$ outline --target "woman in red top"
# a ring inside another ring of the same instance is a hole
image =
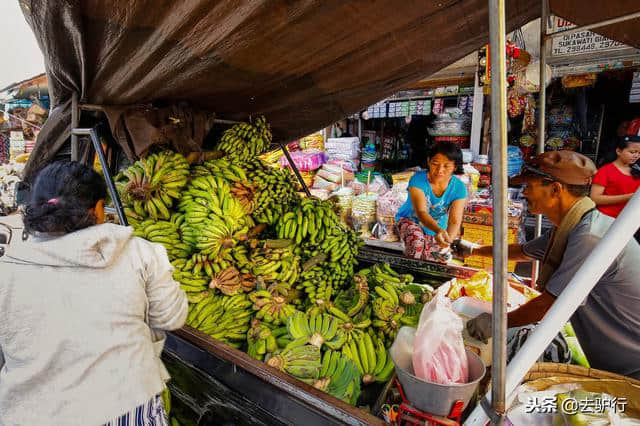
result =
[[[614,218],[618,216],[629,200],[640,186],[640,171],[636,163],[640,158],[640,137],[634,136],[626,136],[618,142],[616,150],[617,158],[612,162],[601,167],[593,178],[591,192],[590,196],[597,205],[598,209],[603,213]]]

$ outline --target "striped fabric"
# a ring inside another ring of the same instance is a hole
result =
[[[145,404],[139,406],[133,410],[124,414],[103,425],[104,426],[168,426],[169,424],[162,400],[161,396],[157,395]]]

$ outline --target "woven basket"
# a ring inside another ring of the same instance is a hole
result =
[[[640,387],[640,380],[635,379],[614,373],[604,371],[592,368],[588,368],[576,365],[569,364],[547,363],[536,363],[527,374],[523,380],[525,382],[543,378],[554,377],[566,377],[588,379],[598,379],[621,380]]]
[[[549,386],[564,383],[577,383],[586,390],[598,393],[604,392],[614,396],[628,398],[625,414],[640,420],[640,380],[605,371],[573,365],[552,363],[536,363],[522,381],[528,383],[538,390],[543,390]]]

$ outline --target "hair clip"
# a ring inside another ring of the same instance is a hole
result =
[[[52,198],[48,200],[47,203],[48,204],[54,205],[58,204],[58,201],[60,201],[56,198]]]

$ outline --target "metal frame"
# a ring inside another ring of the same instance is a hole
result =
[[[489,0],[490,53],[491,67],[491,121],[492,161],[493,223],[493,319],[492,374],[491,399],[493,411],[497,414],[494,424],[504,424],[504,416],[506,409],[506,358],[507,314],[506,301],[508,277],[507,266],[508,246],[507,241],[508,227],[506,210],[508,206],[507,173],[507,95],[506,66],[506,33],[505,0]]]
[[[79,136],[89,136],[100,162],[106,184],[120,222],[123,226],[128,226],[128,222],[118,193],[116,189],[102,145],[99,137],[97,128],[73,128],[71,134],[77,138]]]
[[[514,391],[548,345],[588,295],[606,270],[629,242],[638,228],[637,213],[640,209],[640,191],[636,192],[615,221],[587,258],[511,362],[505,372],[507,315],[503,280],[506,263],[502,264],[507,253],[503,224],[505,201],[502,194],[506,189],[506,156],[503,156],[506,129],[502,129],[506,108],[499,109],[507,92],[495,92],[503,87],[505,59],[504,54],[505,20],[504,0],[489,0],[489,12],[492,73],[492,150],[494,163],[492,181],[494,188],[494,232],[493,331],[494,335],[492,348],[493,358],[491,395],[487,395],[481,404],[477,406],[466,421],[466,425],[485,425],[489,420],[493,424],[505,424],[505,410],[515,397]],[[546,42],[552,35],[546,35],[546,17],[549,13],[548,0],[542,0],[540,83],[541,100],[545,100],[546,61]],[[602,27],[640,17],[640,12],[575,28],[562,34],[568,34]],[[538,148],[540,152],[544,152],[544,122],[545,104],[541,102],[540,111]],[[498,244],[503,251],[497,249]]]

